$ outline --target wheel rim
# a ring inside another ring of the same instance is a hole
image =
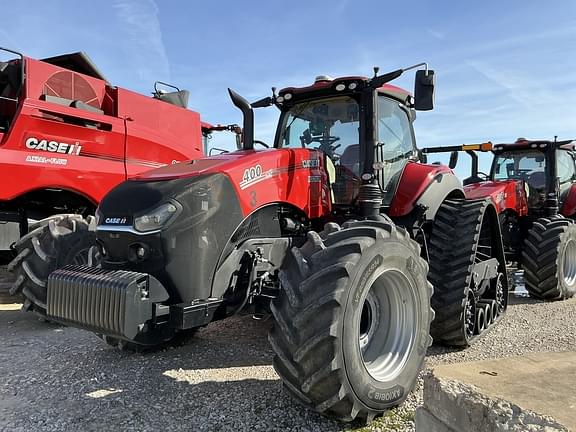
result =
[[[564,280],[567,285],[573,285],[576,281],[576,241],[570,239],[567,244],[565,250],[563,260],[563,274]]]
[[[397,270],[388,270],[378,276],[372,284],[365,298],[359,322],[359,333],[358,340],[364,366],[369,374],[377,381],[389,381],[398,375],[404,367],[412,351],[420,318],[416,312],[416,296],[415,289],[405,275]]]

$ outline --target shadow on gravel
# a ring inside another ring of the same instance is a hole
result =
[[[191,430],[195,431],[292,430],[342,430],[343,426],[322,417],[295,403],[283,390],[281,382],[271,366],[273,356],[266,336],[271,323],[254,322],[248,317],[237,317],[210,325],[204,329],[186,346],[148,354],[137,354],[119,351],[85,331],[46,324],[38,326],[30,335],[23,336],[20,326],[33,326],[24,313],[8,311],[8,316],[0,316],[0,336],[5,344],[0,351],[0,368],[3,379],[0,385],[0,400],[13,400],[0,419],[0,429],[18,427],[28,430]],[[4,333],[4,325],[11,320],[14,332]]]
[[[544,301],[535,299],[531,297],[523,295],[519,296],[517,296],[512,293],[510,294],[508,302],[509,306],[513,305],[534,304],[544,303]]]

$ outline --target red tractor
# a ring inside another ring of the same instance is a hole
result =
[[[274,366],[290,395],[316,411],[343,421],[369,419],[404,400],[415,384],[430,342],[430,321],[435,337],[449,344],[468,345],[506,310],[506,269],[496,210],[490,200],[465,200],[462,185],[448,167],[419,163],[412,124],[417,109],[433,109],[434,71],[417,70],[415,96],[386,83],[423,64],[372,77],[317,78],[312,86],[286,88],[252,104],[230,90],[232,101],[244,114],[242,150],[160,168],[135,177],[115,187],[103,198],[97,211],[97,240],[102,258],[101,268],[68,266],[49,275],[47,312],[50,319],[92,331],[114,346],[135,349],[158,346],[188,336],[198,328],[238,313],[272,314],[275,323],[268,337],[275,353]],[[275,105],[281,113],[273,146],[253,139],[253,108]],[[433,284],[436,319],[430,307]]]
[[[95,241],[93,215],[103,196],[116,185],[133,176],[154,168],[203,156],[205,144],[212,127],[201,122],[199,114],[187,109],[188,92],[174,88],[171,92],[161,91],[170,87],[157,82],[152,98],[110,85],[85,54],[77,53],[36,60],[10,50],[0,49],[0,105],[0,167],[3,177],[0,193],[0,249],[6,250],[17,240],[18,257],[9,265],[17,277],[11,293],[22,293],[26,299],[26,307],[42,312],[45,308],[45,285],[48,274],[56,268],[71,262],[82,263],[89,259],[88,249]]]
[[[576,227],[574,220],[576,213],[576,141],[566,141],[528,140],[521,138],[511,144],[485,144],[424,149],[428,153],[453,151],[451,165],[455,167],[458,151],[466,151],[472,158],[472,175],[464,180],[466,197],[470,199],[490,198],[498,210],[507,260],[511,269],[523,267],[526,290],[535,298],[550,300],[570,298],[576,294]],[[489,175],[479,172],[477,151],[492,152],[494,157]]]

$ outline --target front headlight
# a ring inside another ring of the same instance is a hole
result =
[[[139,216],[134,219],[134,228],[140,232],[147,232],[160,229],[174,216],[177,211],[176,205],[170,203],[166,203],[158,207],[143,215]]]

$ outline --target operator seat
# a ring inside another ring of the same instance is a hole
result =
[[[527,182],[529,185],[536,189],[543,189],[546,185],[546,176],[544,172],[537,171],[528,176]]]
[[[358,194],[360,182],[360,146],[357,144],[353,144],[346,147],[339,159],[339,164],[335,166],[336,170],[336,178],[333,185],[334,197],[334,203],[339,204],[351,204],[356,198]]]
[[[360,175],[360,148],[359,144],[353,144],[346,147],[346,148],[340,157],[340,164],[349,170],[355,175],[359,177]]]
[[[528,207],[537,207],[540,203],[540,195],[544,190],[546,186],[546,176],[544,172],[535,172],[530,174],[525,182],[527,186],[528,191],[527,195]]]

